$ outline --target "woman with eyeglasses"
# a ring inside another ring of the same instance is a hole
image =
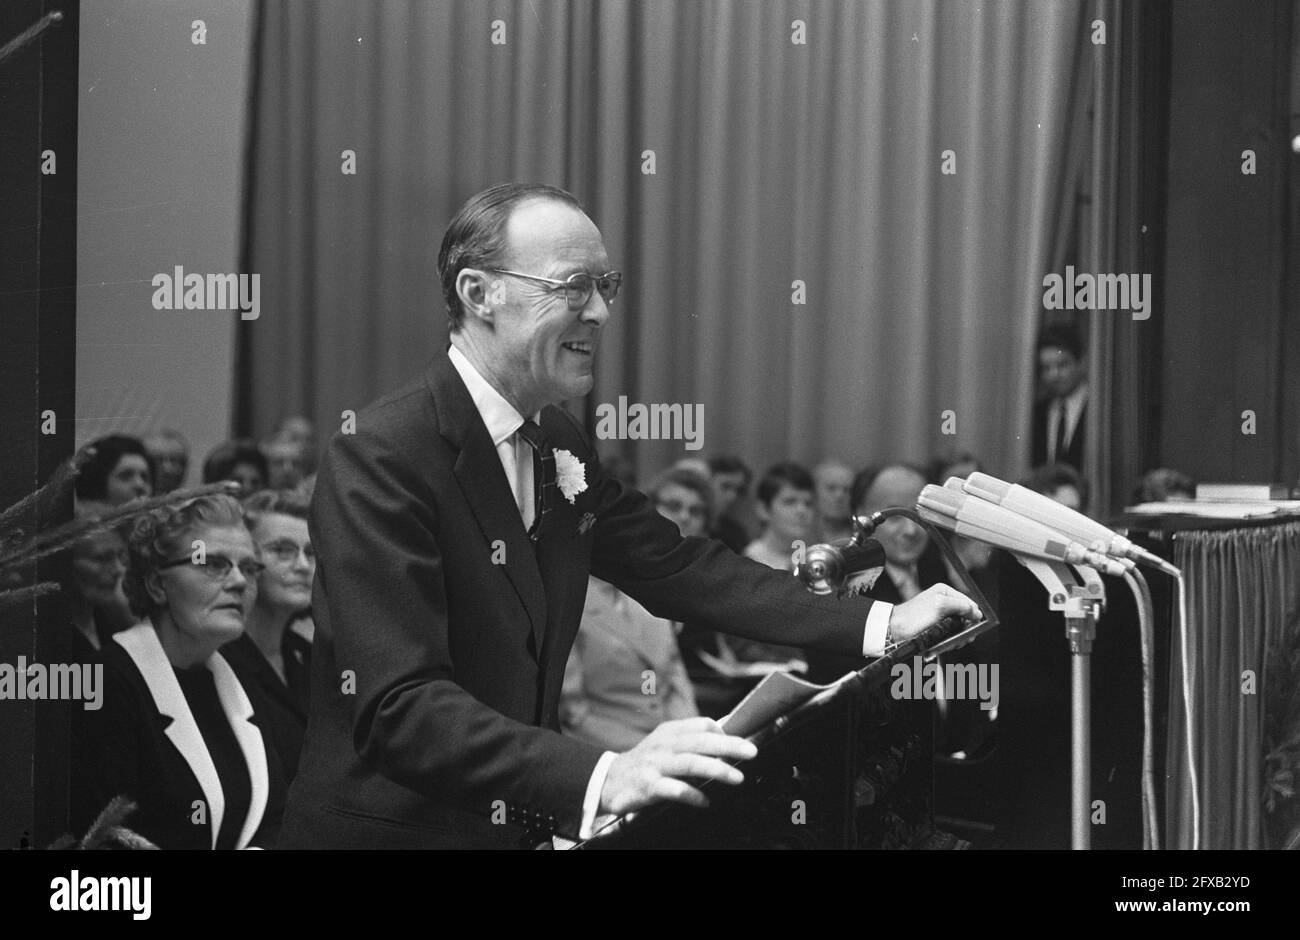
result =
[[[258,579],[256,598],[246,618],[244,633],[221,650],[244,682],[258,686],[268,703],[267,728],[281,758],[288,783],[295,777],[306,726],[309,697],[311,638],[310,604],[316,561],[307,526],[308,502],[292,491],[263,490],[244,501],[245,520],[265,566]]]
[[[104,645],[102,690],[98,709],[74,708],[71,813],[74,832],[84,832],[114,796],[125,795],[138,806],[125,825],[162,848],[222,849],[270,847],[282,819],[285,785],[279,759],[261,727],[266,707],[258,691],[245,687],[218,649],[243,633],[245,619],[255,600],[257,579],[263,567],[237,501],[226,495],[211,495],[159,509],[137,520],[129,537],[130,567],[124,584],[133,609],[144,619]]]

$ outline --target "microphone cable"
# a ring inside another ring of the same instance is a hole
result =
[[[1159,834],[1155,799],[1154,744],[1154,632],[1151,620],[1152,600],[1149,586],[1142,573],[1135,568],[1122,576],[1136,599],[1139,617],[1142,677],[1143,735],[1141,785],[1143,824],[1143,849],[1159,850]]]

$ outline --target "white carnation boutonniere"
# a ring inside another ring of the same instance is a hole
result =
[[[575,503],[575,498],[587,489],[584,464],[569,451],[562,449],[555,449],[554,454],[556,465],[556,483],[561,493],[571,504]]]

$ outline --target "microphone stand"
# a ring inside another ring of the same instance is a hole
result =
[[[1071,650],[1071,848],[1084,851],[1091,847],[1090,796],[1091,772],[1091,675],[1093,643],[1096,635],[1096,622],[1105,602],[1104,586],[1098,573],[1090,567],[1069,565],[1062,562],[1030,558],[1015,554],[1016,559],[1042,583],[1049,593],[1049,610],[1064,612],[1066,622],[1065,635]]]

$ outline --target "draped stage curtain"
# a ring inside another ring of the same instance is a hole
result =
[[[341,418],[420,369],[447,341],[434,261],[445,222],[466,197],[495,181],[522,179],[558,184],[580,197],[627,279],[597,356],[597,388],[578,408],[590,421],[597,402],[694,403],[704,407],[704,449],[695,455],[679,441],[603,442],[600,449],[631,457],[643,477],[677,458],[736,451],[757,468],[787,457],[810,462],[832,453],[856,464],[969,448],[997,472],[1017,476],[1027,465],[1035,335],[1062,199],[1074,199],[1063,177],[1077,119],[1078,68],[1088,46],[1089,5],[1079,0],[1040,3],[840,2],[386,2],[266,4],[258,12],[244,270],[262,274],[262,317],[240,326],[235,430],[263,434],[285,413],[306,412],[329,438]],[[341,173],[344,150],[355,151],[356,174]],[[942,154],[951,150],[956,173],[942,174]],[[804,22],[806,43],[793,43],[795,19]],[[794,303],[795,281],[804,282],[806,303]]]
[[[1092,101],[1086,178],[1079,179],[1086,210],[1080,224],[1080,263],[1089,272],[1149,272],[1153,278],[1150,318],[1136,322],[1128,313],[1089,313],[1083,333],[1087,338],[1090,396],[1096,407],[1089,407],[1084,474],[1091,485],[1093,513],[1101,518],[1130,504],[1134,485],[1145,472],[1160,465],[1159,442],[1161,407],[1162,331],[1166,322],[1164,263],[1167,172],[1170,9],[1166,2],[1122,3],[1118,0],[1091,0],[1089,18],[1111,24],[1106,45],[1094,45],[1083,58],[1081,84]]]
[[[1265,847],[1261,803],[1265,790],[1265,728],[1275,728],[1270,746],[1281,752],[1286,738],[1292,755],[1296,746],[1295,692],[1300,666],[1297,613],[1300,609],[1300,522],[1224,531],[1189,531],[1176,534],[1173,563],[1183,570],[1189,584],[1187,606],[1190,700],[1198,776],[1200,846],[1213,849],[1253,849]],[[1166,778],[1166,847],[1191,848],[1193,832],[1193,811],[1186,740],[1187,710],[1184,705],[1182,645],[1175,630],[1171,646]],[[1289,827],[1284,825],[1269,847],[1278,848]],[[1255,677],[1250,686],[1246,669]],[[1287,776],[1293,785],[1294,769]]]

